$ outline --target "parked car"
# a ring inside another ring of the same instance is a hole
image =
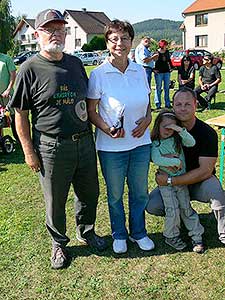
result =
[[[15,65],[18,65],[22,63],[32,56],[36,54],[37,53],[39,52],[37,51],[26,51],[19,53],[13,60]]]
[[[80,59],[84,65],[95,65],[99,64],[100,60],[100,56],[97,53],[93,52],[77,52],[79,53],[75,53],[74,55],[80,58]]]
[[[99,64],[103,63],[106,58],[106,56],[107,58],[110,54],[109,50],[104,50],[101,55],[100,58]]]
[[[129,53],[128,55],[128,59],[129,57],[134,63],[135,61],[135,48],[132,48]]]
[[[189,49],[187,50],[178,50],[173,52],[171,56],[172,67],[176,68],[181,66],[181,61],[183,56],[185,55],[189,55],[192,61],[194,67],[197,71],[203,63],[203,57],[206,55],[212,55],[210,52],[203,49]],[[214,57],[213,62],[213,64],[217,66],[219,70],[222,66],[222,59],[218,57]]]

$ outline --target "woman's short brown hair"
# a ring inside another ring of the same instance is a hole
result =
[[[111,33],[119,31],[127,32],[129,35],[131,39],[131,42],[134,38],[134,30],[132,26],[129,22],[125,21],[121,21],[117,19],[115,19],[106,25],[104,31],[104,35],[106,42],[108,41],[108,37]]]

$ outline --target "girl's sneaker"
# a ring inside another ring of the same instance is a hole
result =
[[[177,250],[180,251],[187,247],[187,244],[186,243],[182,241],[180,237],[175,237],[173,238],[167,238],[165,239],[165,243]]]

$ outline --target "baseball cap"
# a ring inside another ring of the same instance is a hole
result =
[[[39,27],[43,26],[48,23],[53,21],[64,22],[62,23],[66,24],[68,23],[64,20],[64,16],[61,13],[60,11],[53,9],[47,9],[42,11],[37,15],[37,16],[35,20],[35,29],[37,29]]]

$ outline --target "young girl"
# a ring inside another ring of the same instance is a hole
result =
[[[171,176],[176,176],[185,173],[185,160],[182,145],[189,147],[194,146],[195,142],[194,138],[188,133],[186,129],[179,126],[179,122],[174,113],[168,110],[162,110],[156,118],[152,133],[152,161],[159,166],[159,172],[162,171],[168,174],[168,186],[159,186],[160,192],[164,202],[166,215],[163,235],[165,236],[165,242],[169,245],[177,250],[182,250],[188,245],[180,239],[180,218],[188,230],[193,244],[193,251],[199,253],[204,252],[204,247],[202,241],[202,236],[204,229],[202,225],[200,224],[198,214],[193,209],[190,204],[190,198],[188,188],[186,185],[172,186]]]

